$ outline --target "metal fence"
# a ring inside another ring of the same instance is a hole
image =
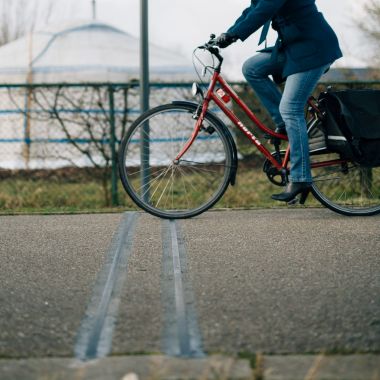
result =
[[[0,210],[10,212],[28,210],[53,211],[90,210],[113,206],[133,207],[124,194],[118,183],[117,160],[118,145],[127,128],[140,115],[138,83],[112,84],[66,84],[0,85]],[[151,107],[177,100],[187,99],[192,100],[189,83],[151,84]],[[270,119],[248,87],[246,83],[234,83],[233,87],[253,108],[260,119],[270,123]],[[338,88],[380,88],[380,82],[354,82],[333,84]],[[317,91],[323,89],[327,85],[321,84]]]
[[[6,210],[23,208],[52,209],[70,207],[76,208],[74,199],[80,197],[89,182],[102,194],[97,202],[97,206],[116,206],[123,203],[119,199],[117,164],[117,153],[118,145],[127,128],[140,113],[138,84],[133,83],[125,84],[64,84],[4,85],[0,86],[0,208]],[[189,98],[189,84],[174,85],[170,84],[153,84],[151,90],[151,106],[169,102],[173,99]],[[65,192],[69,191],[69,183],[81,185],[76,187],[75,194],[70,196]],[[23,194],[23,188],[29,189],[29,194]],[[46,197],[32,196],[38,192]],[[90,200],[86,207],[92,208]]]

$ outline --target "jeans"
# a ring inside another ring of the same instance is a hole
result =
[[[283,94],[282,95],[277,86],[269,77],[269,75],[281,75],[283,67],[284,61],[273,62],[271,59],[271,53],[260,53],[246,60],[243,66],[243,74],[248,82],[254,90],[262,103],[268,111],[277,126],[280,127],[285,125],[289,140],[290,148],[290,157],[291,165],[289,178],[291,182],[303,182],[312,183],[310,166],[309,149],[306,123],[304,109],[308,98],[312,92],[320,78],[330,65],[326,65],[303,72],[292,74],[287,78]]]

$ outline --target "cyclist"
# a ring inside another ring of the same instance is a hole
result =
[[[243,42],[254,32],[263,27],[261,34],[259,45],[265,41],[271,23],[273,29],[277,31],[278,38],[274,46],[260,50],[258,54],[248,59],[243,66],[243,74],[269,112],[276,124],[276,132],[288,135],[291,154],[291,164],[289,181],[283,193],[271,195],[273,199],[288,202],[292,200],[299,194],[306,196],[310,190],[312,181],[310,165],[308,139],[304,114],[304,108],[308,98],[323,73],[327,71],[331,64],[342,55],[336,35],[317,8],[314,0],[252,0],[251,4],[228,30],[217,38],[217,43],[221,48],[225,48],[239,39]],[[274,82],[279,83],[286,81],[283,95]],[[274,81],[270,80],[269,75],[273,77]]]

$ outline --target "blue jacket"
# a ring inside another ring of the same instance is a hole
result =
[[[272,27],[277,31],[279,36],[274,47],[269,50],[273,51],[272,58],[276,59],[278,52],[283,52],[285,56],[283,75],[284,78],[292,74],[309,70],[326,64],[331,63],[342,56],[337,37],[332,29],[318,10],[315,4],[315,0],[252,0],[250,6],[244,10],[242,14],[228,31],[228,33],[237,37],[243,41],[267,22],[272,20]]]

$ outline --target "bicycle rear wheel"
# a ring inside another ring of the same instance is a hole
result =
[[[135,203],[144,210],[156,216],[169,219],[186,218],[200,214],[214,205],[224,193],[229,185],[233,155],[229,142],[224,131],[225,126],[218,123],[206,114],[201,130],[187,152],[178,161],[174,160],[181,151],[193,133],[196,121],[193,117],[195,108],[183,105],[168,104],[153,109],[144,114],[132,124],[121,144],[119,152],[119,167],[120,175],[124,188]]]
[[[372,168],[367,168],[360,165],[358,163],[342,160],[339,154],[328,152],[328,149],[320,149],[315,155],[311,154],[311,161],[313,181],[313,195],[325,206],[338,213],[349,216],[368,216],[380,213],[380,167]],[[309,132],[309,136],[318,136],[318,131],[319,126],[316,122]],[[326,166],[314,167],[321,163],[335,160],[335,163]]]

